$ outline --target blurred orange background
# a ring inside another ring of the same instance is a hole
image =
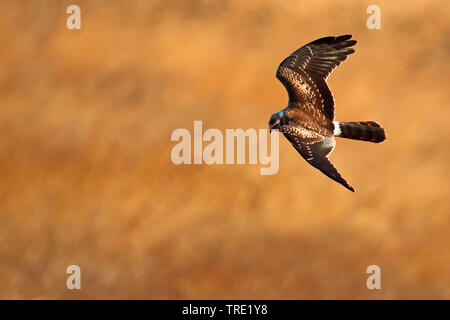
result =
[[[450,6],[448,2],[402,1],[237,1],[49,1],[0,1],[0,298],[55,299],[145,298],[156,299],[385,299],[450,298],[449,110]],[[280,137],[280,169],[277,175],[261,177],[258,165],[174,165],[170,160],[172,131],[177,128],[193,129],[193,120],[202,120],[205,128],[266,128],[269,116],[287,105],[287,93],[275,77],[276,66],[295,49],[319,37],[351,33],[358,42],[355,52],[328,78],[337,106],[338,121],[376,120],[386,128],[387,141],[377,144],[339,139],[331,160],[356,191],[354,195],[307,164],[284,138]],[[73,263],[82,269],[82,290],[67,290],[65,268]],[[81,9],[81,30],[66,29],[66,6],[77,3]],[[381,290],[366,289],[366,267],[373,264],[381,266]],[[381,30],[368,30],[366,8],[373,3],[381,6]]]

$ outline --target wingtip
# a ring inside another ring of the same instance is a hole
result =
[[[343,35],[336,37],[336,41],[343,41],[348,40],[352,38],[352,35],[350,34],[345,34],[347,35]]]
[[[322,44],[336,44],[343,43],[346,45],[343,47],[347,47],[355,45],[357,41],[353,39],[351,41],[352,35],[348,34],[344,35],[338,36],[329,36],[320,38],[313,41],[307,44],[313,44],[317,45]]]
[[[342,184],[344,187],[354,193],[355,193],[355,189],[349,185],[347,184]]]

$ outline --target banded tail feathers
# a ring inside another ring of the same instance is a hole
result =
[[[345,138],[366,141],[377,143],[384,141],[386,138],[384,130],[379,124],[373,121],[349,122],[340,122],[334,121],[334,127],[335,125],[334,134],[335,136]]]

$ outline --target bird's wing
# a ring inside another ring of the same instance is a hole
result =
[[[327,78],[334,69],[351,54],[355,51],[350,47],[356,44],[356,40],[350,40],[352,35],[344,35],[336,37],[324,37],[307,44],[293,53],[282,62],[278,68],[276,75],[286,88],[288,92],[290,104],[302,108],[302,104],[307,103],[318,109],[324,114],[326,118],[332,121],[334,118],[334,100],[326,82]],[[315,111],[305,107],[304,111],[309,114]]]
[[[345,187],[353,192],[354,190],[339,173],[332,163],[328,160],[328,156],[332,151],[334,147],[334,143],[330,145],[329,137],[322,136],[312,131],[307,130],[297,126],[291,125],[285,125],[280,127],[280,129],[286,137],[305,160],[310,164],[332,179],[343,185]]]

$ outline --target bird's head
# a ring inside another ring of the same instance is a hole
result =
[[[270,132],[273,130],[279,130],[279,128],[281,124],[281,119],[283,115],[283,113],[284,112],[280,111],[279,112],[272,114],[269,120],[268,126],[269,125]]]

